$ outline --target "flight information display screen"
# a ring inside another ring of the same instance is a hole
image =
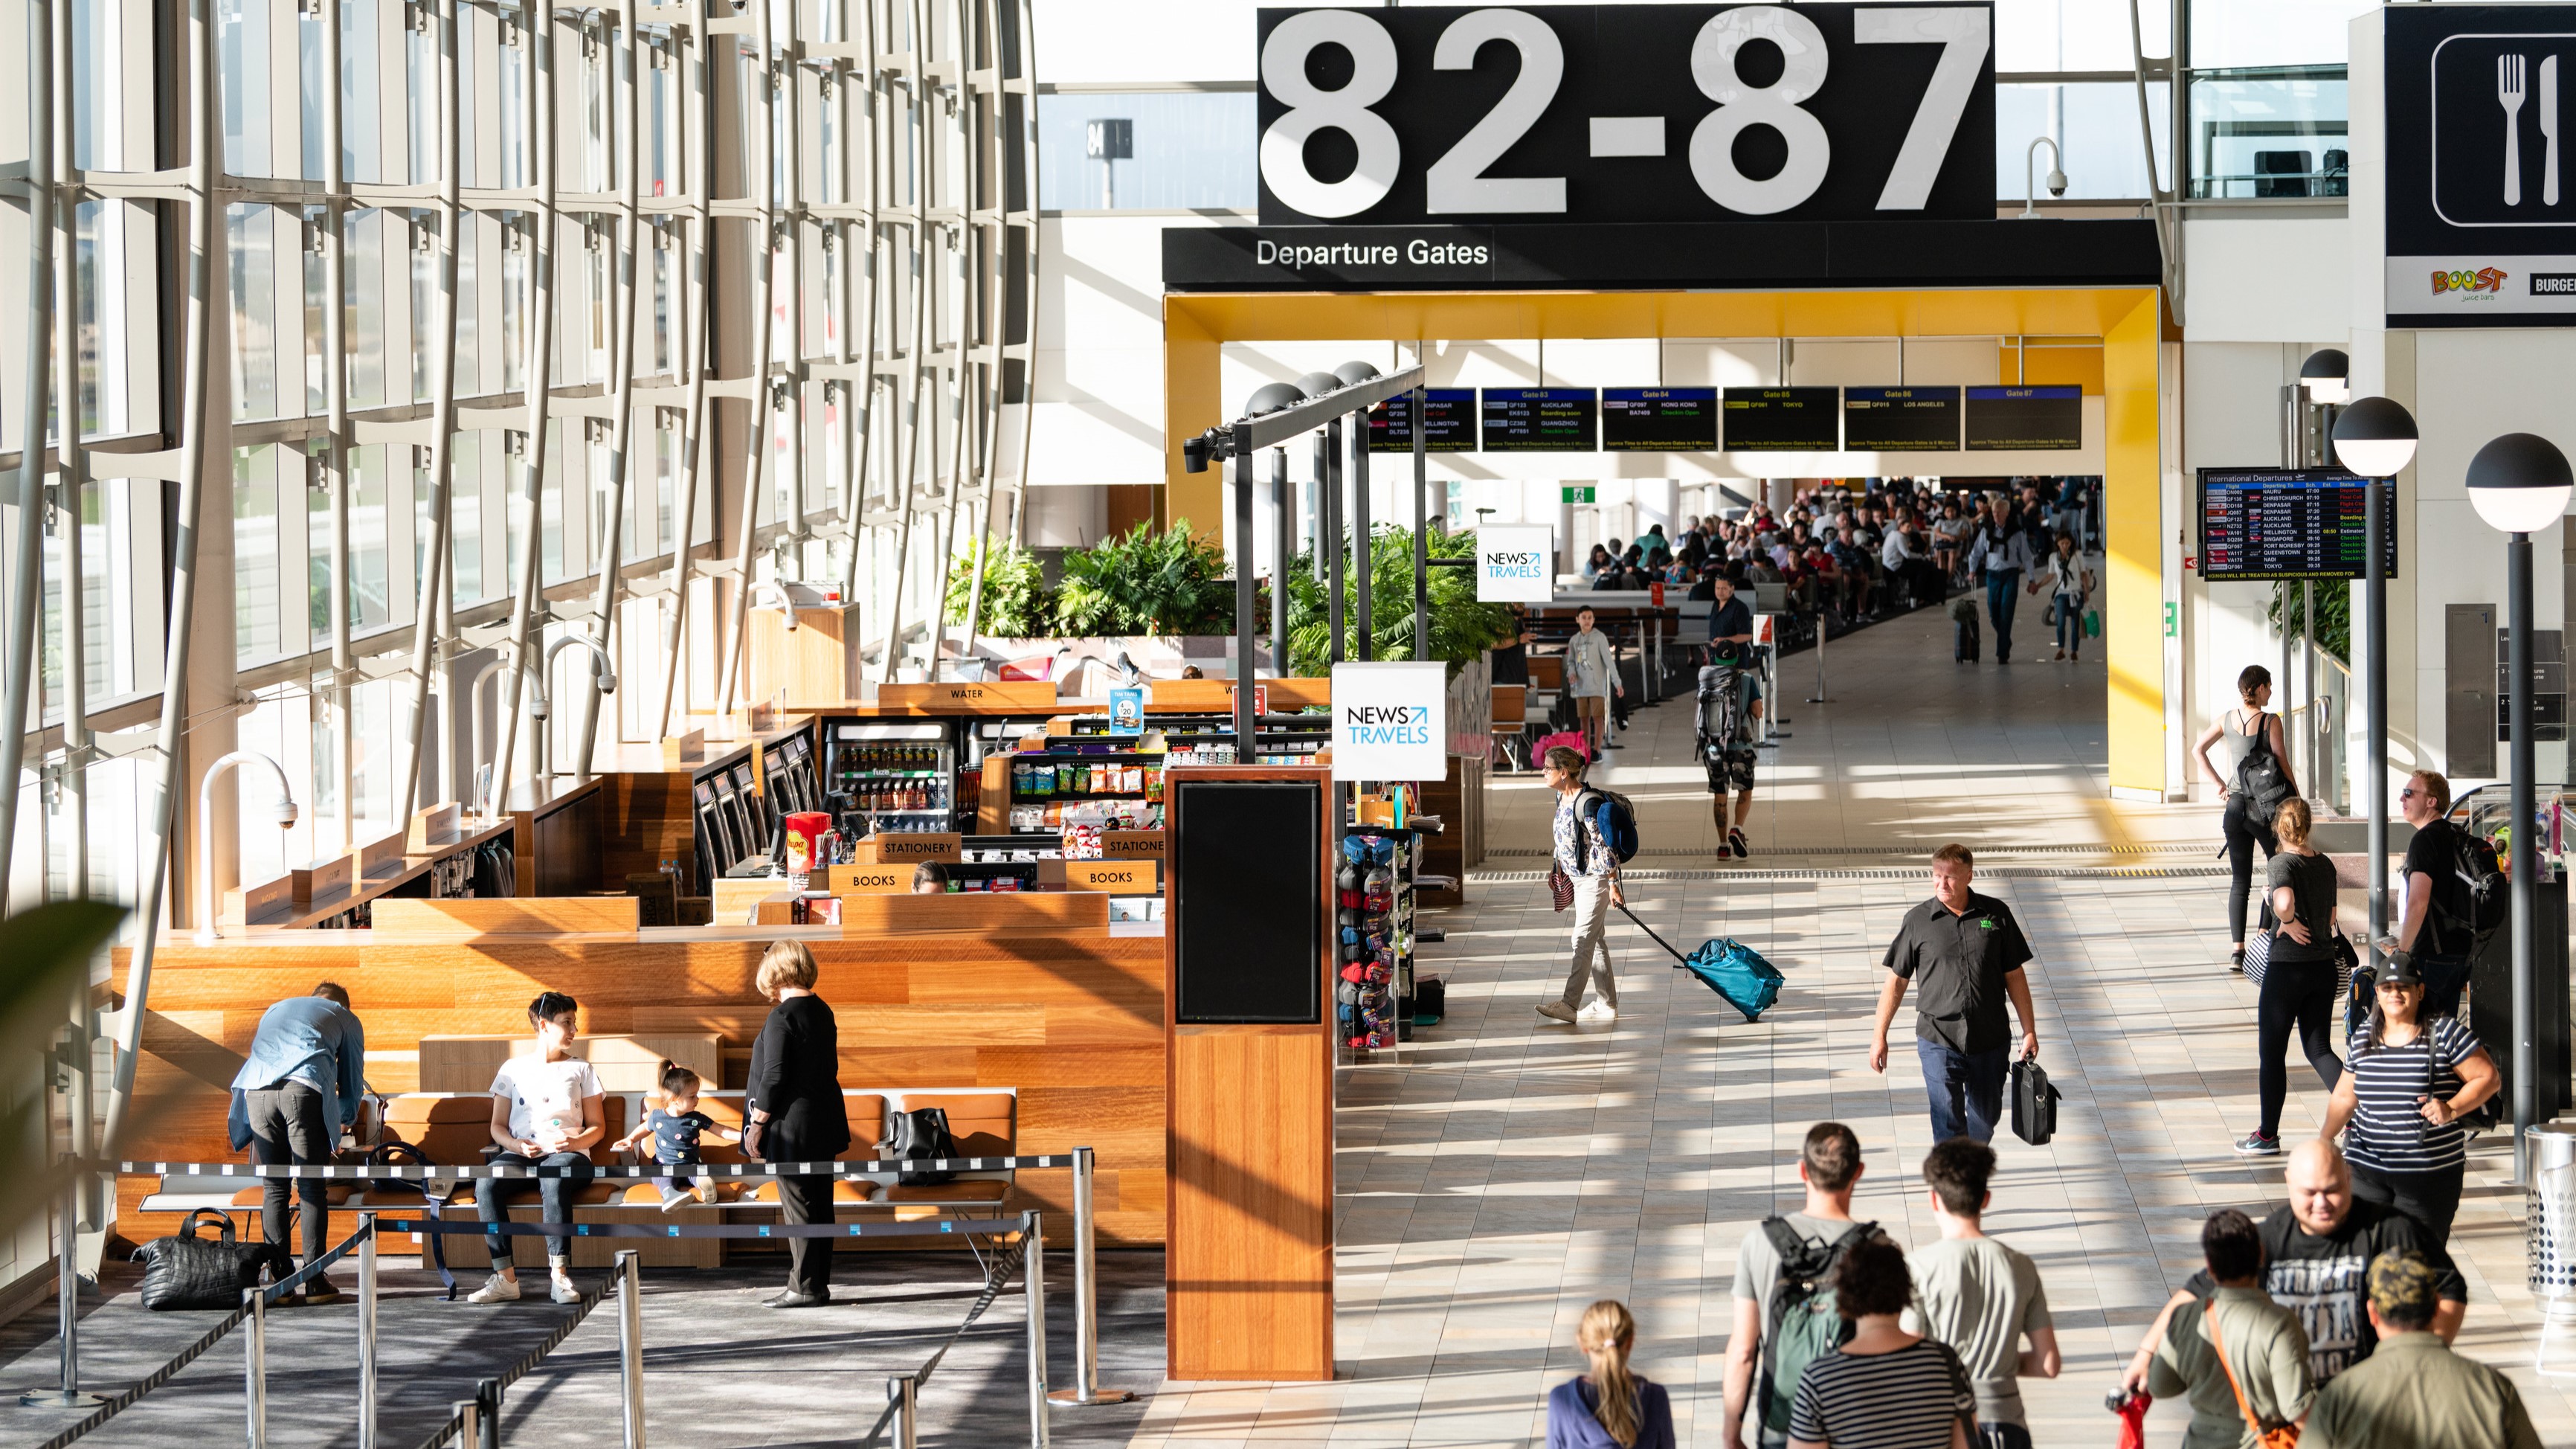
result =
[[[1598,452],[1597,429],[1598,393],[1591,388],[1486,388],[1482,394],[1482,447],[1487,452]]]
[[[1473,452],[1477,445],[1475,422],[1477,391],[1471,388],[1425,389],[1426,452]],[[1369,451],[1373,453],[1410,453],[1413,448],[1411,394],[1401,394],[1378,404],[1369,412]]]
[[[1716,451],[1719,443],[1719,409],[1716,389],[1708,387],[1612,388],[1602,390],[1600,420],[1602,451]]]
[[[2338,469],[2203,469],[2199,471],[2200,573],[2210,581],[2323,580],[2348,581],[2363,578],[2367,572],[2366,481]],[[2382,540],[2387,578],[2397,577],[2398,559],[2394,509],[2389,509]]]
[[[2076,450],[2082,448],[2082,389],[2078,386],[2036,385],[2028,386],[1972,386],[1965,388],[1965,451],[2048,450]]]
[[[1924,386],[1865,387],[1844,387],[1843,423],[1845,448],[1855,451],[1958,451],[1961,439],[1960,386]]]
[[[1834,387],[1724,388],[1724,448],[1730,451],[1771,452],[1831,452],[1840,450],[1841,389]]]

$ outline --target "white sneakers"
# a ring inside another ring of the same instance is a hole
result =
[[[698,1198],[697,1193],[694,1189],[674,1186],[662,1189],[660,1204],[660,1210],[666,1213],[679,1205],[696,1202]]]
[[[516,1278],[504,1276],[496,1272],[490,1276],[485,1285],[465,1298],[468,1304],[487,1306],[522,1299],[522,1286]],[[581,1294],[566,1271],[556,1270],[551,1275],[550,1298],[556,1304],[572,1304],[580,1301]]]
[[[518,1300],[522,1296],[520,1284],[514,1279],[494,1272],[485,1285],[468,1296],[465,1301],[474,1305],[489,1305]]]

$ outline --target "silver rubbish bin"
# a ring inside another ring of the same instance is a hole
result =
[[[2576,1122],[2536,1125],[2529,1133],[2531,1175],[2527,1192],[2526,1240],[2529,1290],[2555,1308],[2576,1298]]]

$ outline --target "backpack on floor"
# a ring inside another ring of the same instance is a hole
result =
[[[1632,860],[1641,846],[1632,803],[1624,794],[1587,786],[1579,795],[1576,808],[1579,819],[1595,824],[1603,841],[1622,863]],[[1587,870],[1589,833],[1578,828],[1574,833],[1575,855],[1578,874]]]
[[[1765,1309],[1758,1405],[1765,1439],[1786,1435],[1799,1376],[1808,1363],[1835,1351],[1852,1337],[1852,1324],[1840,1315],[1830,1279],[1846,1248],[1878,1232],[1876,1223],[1855,1223],[1832,1243],[1801,1237],[1784,1219],[1773,1215],[1760,1225],[1779,1259],[1779,1275]]]

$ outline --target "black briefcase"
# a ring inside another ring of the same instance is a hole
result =
[[[2010,1069],[2011,1127],[2017,1137],[2030,1145],[2047,1145],[2055,1133],[2061,1095],[2035,1060],[2014,1061]]]
[[[240,1306],[243,1291],[259,1284],[262,1267],[270,1265],[276,1253],[263,1242],[237,1243],[232,1218],[211,1208],[191,1211],[175,1235],[153,1241],[136,1250],[134,1256],[146,1265],[139,1295],[144,1308],[157,1311],[226,1309]],[[210,1240],[195,1235],[202,1217],[219,1225],[219,1237]],[[291,1264],[279,1265],[280,1276]]]

